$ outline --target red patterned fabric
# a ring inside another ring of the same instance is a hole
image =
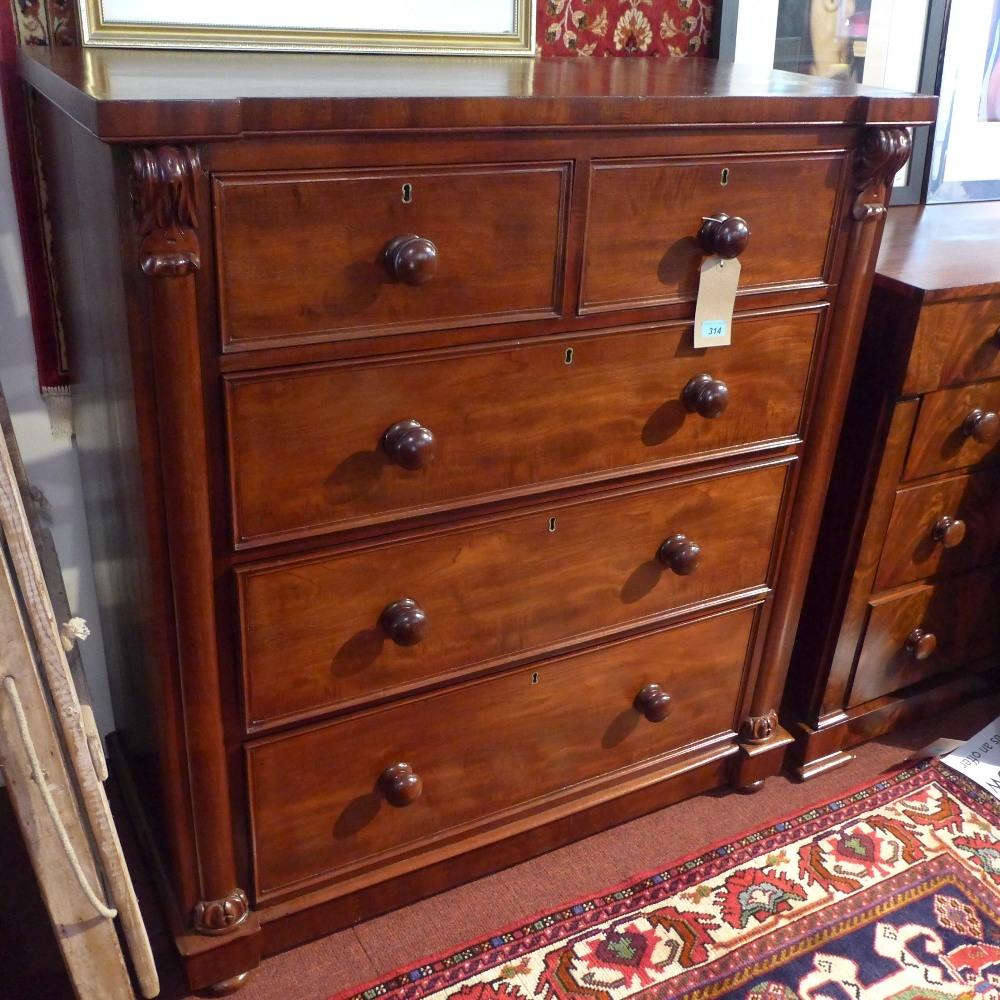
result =
[[[28,101],[15,69],[16,52],[18,45],[78,44],[79,39],[75,0],[14,0],[8,12],[0,17],[0,94],[10,154],[13,189],[20,228],[40,387],[43,392],[65,391],[70,381],[69,357],[55,297],[49,238],[51,231],[45,209],[45,185],[37,155],[35,136]]]
[[[539,51],[546,55],[626,56],[631,55],[654,56],[705,55],[712,20],[713,4],[704,0],[538,0],[537,37]]]

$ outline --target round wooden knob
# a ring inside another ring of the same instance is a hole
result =
[[[725,213],[720,213],[714,217],[704,219],[698,233],[698,240],[705,254],[718,256],[724,259],[732,259],[738,257],[746,248],[751,234],[749,226],[745,219],[738,216],[730,216]]]
[[[933,540],[947,549],[956,547],[962,543],[966,534],[966,524],[963,520],[944,515],[936,521],[932,531]]]
[[[634,706],[648,721],[656,723],[664,721],[671,714],[671,696],[665,692],[659,684],[650,683],[643,686],[638,693],[634,701]]]
[[[988,444],[995,442],[1000,436],[1000,418],[997,413],[976,408],[969,412],[964,421],[962,429],[965,435],[972,438],[979,443]]]
[[[400,762],[392,765],[384,770],[379,779],[378,787],[387,802],[394,807],[401,808],[410,805],[418,799],[422,792],[422,779],[409,764]]]
[[[411,233],[394,238],[384,249],[384,259],[388,272],[395,280],[413,286],[423,285],[432,279],[437,271],[438,261],[438,252],[434,242]]]
[[[379,624],[391,640],[399,646],[413,646],[420,642],[426,631],[427,616],[415,600],[404,598],[387,606],[380,615]]]
[[[905,647],[915,660],[924,660],[930,657],[936,650],[937,640],[933,633],[919,627],[912,630],[906,638]]]
[[[690,575],[699,567],[701,558],[701,550],[699,545],[684,534],[678,533],[664,541],[657,552],[657,560],[678,575]]]
[[[729,392],[726,383],[716,379],[706,373],[695,376],[687,383],[682,393],[682,401],[688,410],[708,419],[713,419],[721,415],[728,406]]]
[[[436,440],[432,431],[415,420],[409,419],[394,423],[384,434],[382,440],[382,448],[392,460],[402,467],[409,470],[425,469],[432,461],[436,452]]]

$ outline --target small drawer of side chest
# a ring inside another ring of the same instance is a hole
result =
[[[554,339],[534,343],[226,377],[236,543],[376,522],[597,478],[606,474],[674,464],[797,438],[815,336],[822,309],[743,317],[734,322],[734,346],[706,351],[692,348],[690,324]],[[276,484],[275,456],[280,456],[280,485]]]
[[[586,252],[580,300],[584,312],[632,306],[658,305],[696,296],[700,269],[706,250],[696,239],[704,217],[722,214],[744,218],[751,232],[742,256],[741,291],[791,284],[821,284],[828,278],[834,217],[844,161],[843,154],[810,156],[739,156],[691,160],[612,160],[595,162],[591,174]]]
[[[570,167],[565,163],[374,170],[336,173],[300,173],[217,176],[214,183],[222,342],[227,349],[335,339],[365,334],[552,315],[559,313]]]
[[[920,585],[902,592],[875,598],[870,602],[868,620],[852,686],[848,707],[853,707],[898,690],[947,670],[955,669],[984,658],[1000,656],[1000,618],[997,595],[1000,591],[1000,571],[996,567],[973,572],[932,585]]]
[[[624,777],[637,765],[703,741],[732,735],[756,610],[748,608],[530,667],[388,708],[253,745],[247,750],[257,894],[259,898],[316,878],[336,879],[379,870],[416,854],[433,839],[436,852],[460,851],[462,838],[483,839],[484,832],[555,806],[570,787],[578,800],[589,784],[614,773]]]
[[[554,505],[439,532],[238,571],[247,722],[251,726],[407,688],[427,679],[479,665],[492,664],[627,625],[647,621],[674,609],[765,586],[776,522],[789,464],[785,461],[765,468]]]
[[[926,305],[921,308],[903,388],[905,394],[925,392],[941,387],[977,380],[1000,377],[1000,296]]]
[[[987,469],[972,475],[953,476],[943,480],[906,488],[897,492],[874,586],[876,590],[886,589],[940,573],[955,573],[1000,560],[1000,469]]]
[[[968,467],[988,459],[995,459],[1000,441],[1000,380],[936,391],[926,395],[922,400],[903,476],[907,480]]]

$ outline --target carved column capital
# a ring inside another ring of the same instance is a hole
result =
[[[852,215],[856,221],[865,221],[876,219],[885,214],[888,195],[894,175],[903,167],[909,158],[912,142],[909,131],[901,127],[872,127],[867,129],[857,153],[854,178],[855,198]]]
[[[200,251],[197,234],[196,185],[202,173],[198,152],[193,147],[164,146],[136,148],[131,151],[130,185],[138,231],[141,237],[139,265],[148,277],[175,277],[189,274],[200,268]]]
[[[236,888],[224,898],[199,902],[195,905],[193,913],[193,927],[196,932],[207,935],[222,935],[234,930],[245,921],[249,913],[249,903],[247,895],[242,889]]]
[[[766,715],[758,716],[750,716],[745,719],[740,730],[740,739],[745,743],[762,743],[768,741],[773,735],[778,725],[777,712],[772,709]]]

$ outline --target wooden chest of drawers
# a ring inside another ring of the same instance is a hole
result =
[[[881,230],[886,184],[908,154],[907,124],[930,119],[934,101],[690,61],[459,61],[54,52],[24,55],[44,145],[65,309],[80,367],[76,417],[115,683],[118,760],[136,812],[159,851],[174,930],[194,986],[244,973],[263,955],[712,786],[754,787],[779,768],[790,737],[775,719]],[[743,254],[732,347],[695,350],[691,324],[700,265],[713,248]]]
[[[797,736],[798,773],[806,778],[848,761],[847,748],[917,715],[936,710],[988,687],[990,671],[1000,664],[1000,417],[1000,206],[981,204],[891,209],[818,547],[793,659],[783,716]]]

